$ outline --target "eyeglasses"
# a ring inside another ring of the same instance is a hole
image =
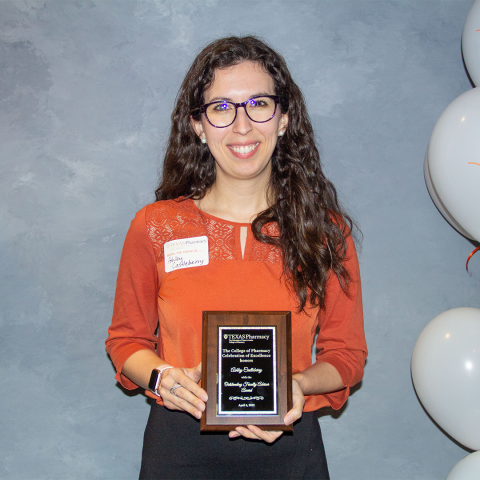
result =
[[[224,128],[229,126],[234,123],[237,115],[237,110],[240,106],[244,108],[247,116],[254,122],[259,123],[264,123],[270,120],[275,116],[277,105],[280,101],[280,97],[273,95],[262,95],[253,97],[244,102],[237,103],[226,101],[217,101],[205,104],[199,107],[191,112],[192,116],[197,116],[201,113],[204,113],[209,123],[216,128]]]

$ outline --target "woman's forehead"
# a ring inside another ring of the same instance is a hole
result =
[[[213,99],[218,97],[222,99],[230,99],[233,101],[245,101],[250,96],[260,94],[275,94],[274,80],[265,70],[262,65],[249,61],[236,65],[215,70],[213,80],[209,89],[206,90],[204,94],[206,104]],[[247,98],[243,98],[246,94]]]

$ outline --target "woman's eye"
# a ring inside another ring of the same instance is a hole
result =
[[[220,103],[214,105],[213,108],[215,112],[222,112],[230,110],[234,107],[228,103]]]
[[[251,107],[257,108],[260,107],[264,107],[268,106],[268,102],[264,99],[251,99],[249,103]]]

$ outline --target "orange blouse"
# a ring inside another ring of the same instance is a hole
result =
[[[235,223],[211,216],[198,209],[192,200],[170,200],[153,203],[140,210],[132,222],[126,237],[119,268],[112,322],[106,342],[107,350],[117,370],[116,378],[127,390],[138,387],[121,373],[123,364],[129,356],[141,349],[156,351],[157,355],[172,366],[193,367],[201,362],[202,330],[202,311],[292,311],[292,362],[293,374],[305,369],[312,364],[311,349],[318,326],[316,362],[328,362],[335,367],[341,376],[345,388],[335,393],[306,396],[304,411],[313,411],[326,405],[338,410],[348,398],[350,388],[362,379],[367,350],[364,334],[360,278],[357,256],[351,235],[347,240],[347,257],[344,264],[351,276],[348,297],[343,291],[335,275],[331,275],[326,285],[326,306],[324,310],[309,308],[307,312],[297,313],[297,299],[286,287],[282,273],[282,259],[280,249],[255,241],[249,224]],[[164,244],[169,241],[201,236],[208,237],[209,264],[165,272]],[[240,244],[240,228],[249,226],[243,259]],[[275,223],[265,227],[270,235],[279,232]]]

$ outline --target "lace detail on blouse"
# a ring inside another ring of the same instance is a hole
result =
[[[235,225],[227,222],[218,221],[202,214],[191,200],[180,201],[170,200],[153,203],[146,207],[146,221],[147,231],[153,245],[156,261],[160,262],[164,260],[164,244],[169,241],[207,235],[209,242],[209,255],[211,259],[220,260],[232,260],[236,259]],[[280,249],[276,247],[258,242],[253,238],[249,256],[249,260],[273,263],[282,263],[282,257]],[[270,224],[264,227],[269,235],[278,235],[278,227],[274,224]]]
[[[229,260],[235,258],[235,229],[234,225],[219,222],[206,217],[194,206],[193,202],[188,200],[184,201],[169,200],[154,203],[146,207],[146,219],[147,231],[153,245],[156,261],[160,262],[164,260],[164,244],[169,241],[200,236],[207,236],[209,240],[209,255],[211,259]]]
[[[222,223],[209,218],[205,218],[209,241],[209,252],[210,258],[220,260],[226,260],[235,259],[236,248],[235,241],[235,229],[234,225]]]
[[[257,241],[253,238],[250,252],[249,259],[253,261],[261,261],[271,263],[282,263],[282,254],[281,249],[275,246],[267,244],[262,243]],[[271,236],[279,236],[280,232],[276,223],[269,223],[263,227],[263,232]]]

